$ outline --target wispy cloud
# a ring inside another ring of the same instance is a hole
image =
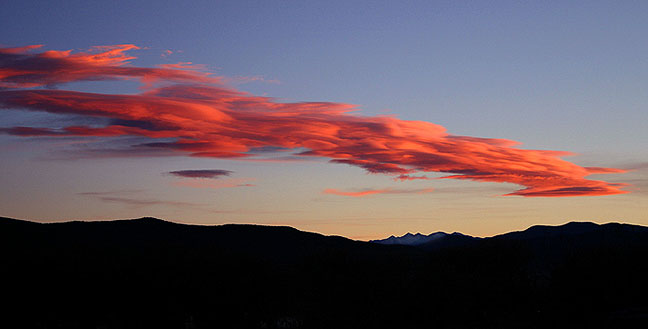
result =
[[[136,197],[144,190],[117,190],[115,191],[89,192],[82,192],[77,195],[92,197],[104,202],[117,203],[137,208],[142,207],[157,206],[162,205],[162,206],[185,207],[192,207],[201,206],[198,204],[189,202],[175,201]]]
[[[173,185],[183,187],[199,188],[218,189],[226,188],[247,187],[252,187],[256,185],[249,183],[256,179],[251,178],[235,178],[216,180],[216,181],[210,178],[196,178],[194,179],[186,179],[178,181],[173,183]]]
[[[625,169],[633,171],[646,170],[648,169],[648,162],[632,162],[634,163],[629,163],[623,166]]]
[[[260,82],[274,84],[279,84],[280,82],[279,80],[275,79],[266,79],[265,77],[261,76],[248,76],[250,77],[242,76],[235,76],[237,77],[232,77],[224,78],[224,82],[225,82],[232,85],[236,85],[254,82]]]
[[[322,193],[344,196],[361,197],[378,194],[421,194],[433,192],[433,188],[423,189],[397,189],[387,188],[385,189],[366,189],[355,191],[344,191],[336,189],[325,189]]]
[[[352,104],[322,102],[281,103],[271,98],[252,95],[224,85],[223,78],[213,77],[192,64],[147,68],[139,68],[126,65],[133,57],[125,53],[139,48],[133,45],[93,47],[89,52],[53,51],[33,52],[37,47],[0,49],[0,89],[0,108],[46,112],[109,119],[105,126],[29,127],[7,127],[2,133],[20,136],[83,136],[90,137],[139,136],[152,140],[137,146],[199,157],[250,159],[253,150],[266,147],[304,149],[298,156],[327,158],[334,162],[360,167],[371,173],[391,175],[400,180],[423,179],[413,174],[435,172],[451,173],[444,178],[513,183],[526,187],[506,195],[554,197],[621,194],[625,185],[585,178],[590,174],[623,173],[621,169],[578,166],[562,159],[568,152],[520,149],[517,142],[509,140],[451,135],[441,126],[429,122],[401,120],[392,116],[369,117],[350,113],[356,109]],[[88,93],[47,89],[23,89],[75,81],[109,80],[107,79],[138,79],[145,84],[162,81],[170,84],[133,95]]]
[[[432,179],[426,176],[414,176],[402,174],[394,178],[394,180],[399,181],[422,180],[427,180]]]
[[[98,196],[119,195],[124,195],[122,194],[130,195],[144,192],[147,190],[141,189],[123,189],[121,190],[102,191],[84,192],[80,192],[76,194],[78,195],[89,196]]]
[[[106,202],[120,203],[133,206],[153,206],[157,205],[176,206],[197,206],[193,203],[184,202],[172,201],[159,200],[151,199],[138,199],[121,197],[109,196],[103,196],[99,198],[100,200]]]

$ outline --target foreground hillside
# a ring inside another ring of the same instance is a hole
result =
[[[3,321],[13,328],[535,328],[558,327],[628,327],[648,322],[648,263],[648,228],[618,224],[572,223],[557,227],[537,226],[524,231],[435,248],[367,243],[299,231],[293,228],[245,225],[202,226],[182,225],[151,218],[103,222],[77,222],[42,224],[0,217],[0,275],[4,282],[3,297],[11,303],[3,309]]]

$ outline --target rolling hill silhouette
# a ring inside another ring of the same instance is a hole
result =
[[[625,224],[570,223],[557,227],[539,226],[490,238],[457,240],[442,247],[397,245],[385,245],[299,231],[293,228],[250,225],[201,226],[178,224],[152,218],[98,222],[74,222],[43,224],[0,217],[0,275],[4,284],[3,296],[8,302],[1,319],[7,328],[424,328],[472,328],[629,327],[648,322],[648,266],[645,261],[648,250],[648,228]]]

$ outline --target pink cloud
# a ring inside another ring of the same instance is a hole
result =
[[[554,197],[622,194],[624,185],[588,179],[588,175],[626,172],[622,169],[582,167],[562,159],[569,152],[520,149],[518,141],[451,135],[442,126],[427,122],[402,120],[392,116],[363,116],[352,113],[357,108],[351,104],[324,102],[283,103],[268,97],[257,96],[223,85],[223,78],[213,78],[190,67],[168,66],[157,68],[139,68],[126,65],[133,57],[125,53],[139,48],[133,45],[94,47],[90,52],[74,54],[70,51],[50,51],[31,53],[36,47],[0,49],[0,86],[8,90],[0,91],[0,108],[36,111],[106,119],[105,126],[70,126],[62,128],[36,127],[8,127],[0,132],[18,136],[79,136],[96,137],[139,136],[152,140],[136,146],[198,157],[251,159],[255,149],[270,148],[301,150],[298,156],[328,158],[332,162],[360,167],[370,173],[396,176],[398,180],[425,179],[414,174],[437,172],[450,173],[445,179],[467,179],[476,181],[513,183],[525,187],[506,195]],[[136,78],[147,84],[153,81],[165,81],[173,84],[132,95],[88,93],[60,90],[23,88],[86,80],[121,79]],[[384,190],[356,192],[329,190],[341,193],[388,193]]]

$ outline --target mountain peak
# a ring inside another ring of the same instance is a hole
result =
[[[392,235],[388,238],[380,240],[371,240],[370,242],[382,244],[397,245],[409,245],[414,246],[424,244],[444,237],[448,235],[447,233],[443,232],[438,232],[432,233],[428,235],[421,234],[420,232],[413,234],[409,232],[399,237]]]

